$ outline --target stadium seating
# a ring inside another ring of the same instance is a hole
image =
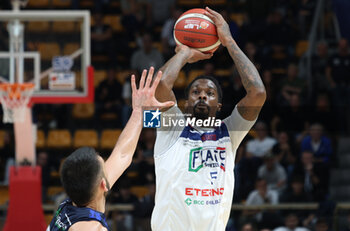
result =
[[[46,139],[45,134],[43,130],[37,130],[36,144],[36,148],[44,148],[46,144]]]
[[[96,131],[94,130],[78,130],[74,132],[73,146],[74,148],[78,148],[83,146],[87,146],[95,148],[99,147],[98,146],[98,136]]]
[[[3,130],[0,130],[0,148],[3,148],[5,144],[5,133],[7,133]]]
[[[48,134],[47,141],[47,147],[52,148],[59,148],[57,149],[64,148],[70,148],[72,143],[72,138],[70,133],[69,130],[65,129],[56,129],[54,130],[50,130]]]
[[[80,47],[79,43],[66,43],[64,46],[63,50],[63,54],[66,55],[70,55],[74,53],[75,52],[80,49]]]
[[[27,23],[26,28],[29,31],[27,32],[44,33],[50,30],[50,23],[46,21],[32,21]]]
[[[134,186],[130,188],[131,193],[138,197],[140,199],[142,198],[149,193],[149,189],[147,187],[143,186]]]
[[[49,42],[47,43],[39,43],[37,44],[39,52],[41,55],[41,59],[45,60],[46,61],[51,61],[51,60],[53,57],[58,55],[61,54],[59,44],[54,42]]]
[[[110,129],[106,129],[102,131],[100,141],[100,148],[103,149],[113,149],[120,134],[121,134],[121,130],[119,129],[114,129],[116,130]]]
[[[71,4],[71,0],[52,0],[52,6],[56,8],[68,8],[70,7],[72,3]]]

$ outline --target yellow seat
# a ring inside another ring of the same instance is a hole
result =
[[[121,32],[123,31],[123,27],[121,23],[121,16],[119,15],[106,15],[103,20],[103,22],[111,27],[113,31],[117,32]]]
[[[72,54],[81,48],[79,43],[68,43],[64,45],[63,52],[64,55],[70,55]]]
[[[138,198],[142,198],[149,193],[149,189],[147,187],[143,186],[134,186],[130,188],[131,193],[138,197]]]
[[[74,132],[73,146],[74,148],[78,148],[83,146],[87,146],[95,148],[97,148],[98,144],[98,136],[96,131],[94,130],[78,130]]]
[[[113,149],[117,141],[120,134],[121,134],[121,130],[119,129],[114,129],[116,130],[110,129],[105,129],[107,130],[103,130],[101,135],[100,142],[100,148],[105,149]]]
[[[94,115],[95,107],[94,103],[83,103],[79,104],[74,104],[73,106],[72,113],[72,117],[75,119],[91,119]]]
[[[228,76],[232,75],[232,71],[229,69],[218,69],[215,71],[215,75],[218,76]]]
[[[299,40],[296,45],[295,52],[295,53],[297,57],[301,57],[308,49],[309,44],[307,40]]]
[[[81,8],[90,8],[94,7],[94,0],[80,0],[79,3]]]
[[[54,215],[52,214],[46,214],[44,215],[46,223],[48,226],[50,224],[52,220]]]
[[[227,3],[227,1],[225,0],[204,0],[204,5],[207,6],[205,5],[215,6],[219,6],[226,5]]]
[[[177,0],[177,5],[182,6],[200,6],[201,4],[201,0]]]
[[[243,25],[246,19],[246,16],[244,14],[240,13],[232,13],[230,16],[231,20],[233,20],[239,27]]]
[[[52,148],[70,148],[72,143],[72,139],[69,130],[65,129],[57,129],[49,131],[47,141],[47,147]]]
[[[48,21],[31,21],[27,23],[26,29],[30,32],[45,32],[49,31],[50,25]]]
[[[54,56],[58,56],[61,54],[59,45],[56,43],[38,43],[38,50],[41,56],[41,59],[49,61],[47,60],[50,60],[51,61]]]
[[[52,25],[52,29],[54,32],[61,33],[69,33],[76,32],[76,23],[71,21],[54,21]]]
[[[6,132],[4,130],[0,130],[0,148],[3,148],[5,144],[5,138]]]
[[[5,203],[9,200],[9,194],[8,187],[6,186],[0,186],[0,205],[1,205]]]
[[[179,75],[176,80],[174,84],[174,88],[177,89],[184,89],[186,87],[186,83],[187,79],[186,74],[184,71],[180,71],[179,74]]]
[[[52,6],[55,7],[70,7],[71,5],[71,0],[52,0]]]
[[[43,130],[37,130],[37,134],[36,145],[37,148],[44,148],[46,143],[45,135]]]
[[[118,81],[122,84],[124,84],[128,77],[130,77],[132,73],[132,70],[122,70],[124,71],[119,71],[116,73],[116,77]]]
[[[27,3],[27,7],[31,8],[32,7],[37,8],[35,7],[42,8],[48,8],[49,6],[49,0],[29,0],[28,5]]]
[[[107,78],[107,72],[105,71],[101,71],[101,70],[99,71],[94,71],[94,86],[95,88],[98,87],[98,86],[101,82]]]
[[[194,80],[197,76],[205,74],[204,73],[204,71],[202,70],[191,70],[188,75],[187,84],[185,85],[187,85]]]
[[[60,186],[51,186],[49,187],[48,187],[47,191],[47,195],[50,197],[61,193],[64,192],[64,188]]]

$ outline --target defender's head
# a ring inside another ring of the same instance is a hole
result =
[[[185,105],[187,113],[191,114],[192,117],[196,117],[198,119],[206,119],[209,117],[216,117],[216,113],[221,110],[222,90],[217,80],[210,76],[206,76],[202,75],[195,78],[188,86],[185,91],[186,103]]]
[[[87,147],[82,147],[73,152],[64,162],[61,169],[61,181],[66,193],[69,197],[77,206],[81,207],[85,206],[94,199],[99,196],[104,194],[105,197],[110,188],[109,183],[105,175],[104,162],[101,156],[97,154],[93,148]]]

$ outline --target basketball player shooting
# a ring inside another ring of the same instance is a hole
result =
[[[237,45],[230,33],[229,26],[220,14],[206,7],[205,15],[214,21],[221,44],[226,47],[236,66],[246,91],[246,96],[240,100],[229,117],[225,119],[217,126],[193,126],[189,125],[183,126],[163,126],[157,130],[157,137],[154,150],[156,174],[156,194],[155,205],[152,216],[151,224],[153,231],[177,231],[181,230],[200,231],[224,231],[229,217],[233,198],[234,177],[233,173],[236,151],[240,143],[255,122],[266,98],[266,92],[258,72],[255,67]],[[215,117],[217,112],[221,110],[222,91],[216,79],[209,76],[198,76],[189,85],[186,90],[186,97],[185,110],[190,119],[192,118],[205,120],[210,117]],[[187,63],[191,63],[201,60],[210,58],[212,54],[205,54],[183,45],[176,48],[176,54],[161,68],[163,76],[156,90],[156,97],[160,102],[169,101],[177,102],[172,89],[181,68]],[[174,120],[180,120],[185,118],[179,108],[175,105],[163,113],[162,117]]]
[[[104,214],[105,210],[105,199],[108,191],[131,163],[142,127],[142,108],[151,106],[157,108],[169,107],[173,105],[173,102],[166,102],[162,103],[158,102],[154,96],[157,86],[163,74],[159,71],[151,86],[154,70],[151,66],[146,81],[145,79],[148,71],[144,70],[141,77],[139,88],[137,90],[134,74],[131,79],[132,91],[132,103],[133,111],[129,120],[118,140],[110,156],[106,162],[96,152],[93,148],[85,147],[79,148],[68,157],[63,164],[61,171],[61,180],[65,191],[69,198],[62,202],[59,207],[47,230],[48,231],[68,230],[71,231],[77,230],[96,231],[109,230]]]

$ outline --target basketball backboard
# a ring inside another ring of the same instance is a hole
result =
[[[20,11],[1,11],[0,18],[0,82],[19,83],[26,83],[30,82],[35,84],[35,89],[30,103],[80,103],[93,101],[93,69],[90,65],[90,15],[89,11],[47,11],[24,10]]]

